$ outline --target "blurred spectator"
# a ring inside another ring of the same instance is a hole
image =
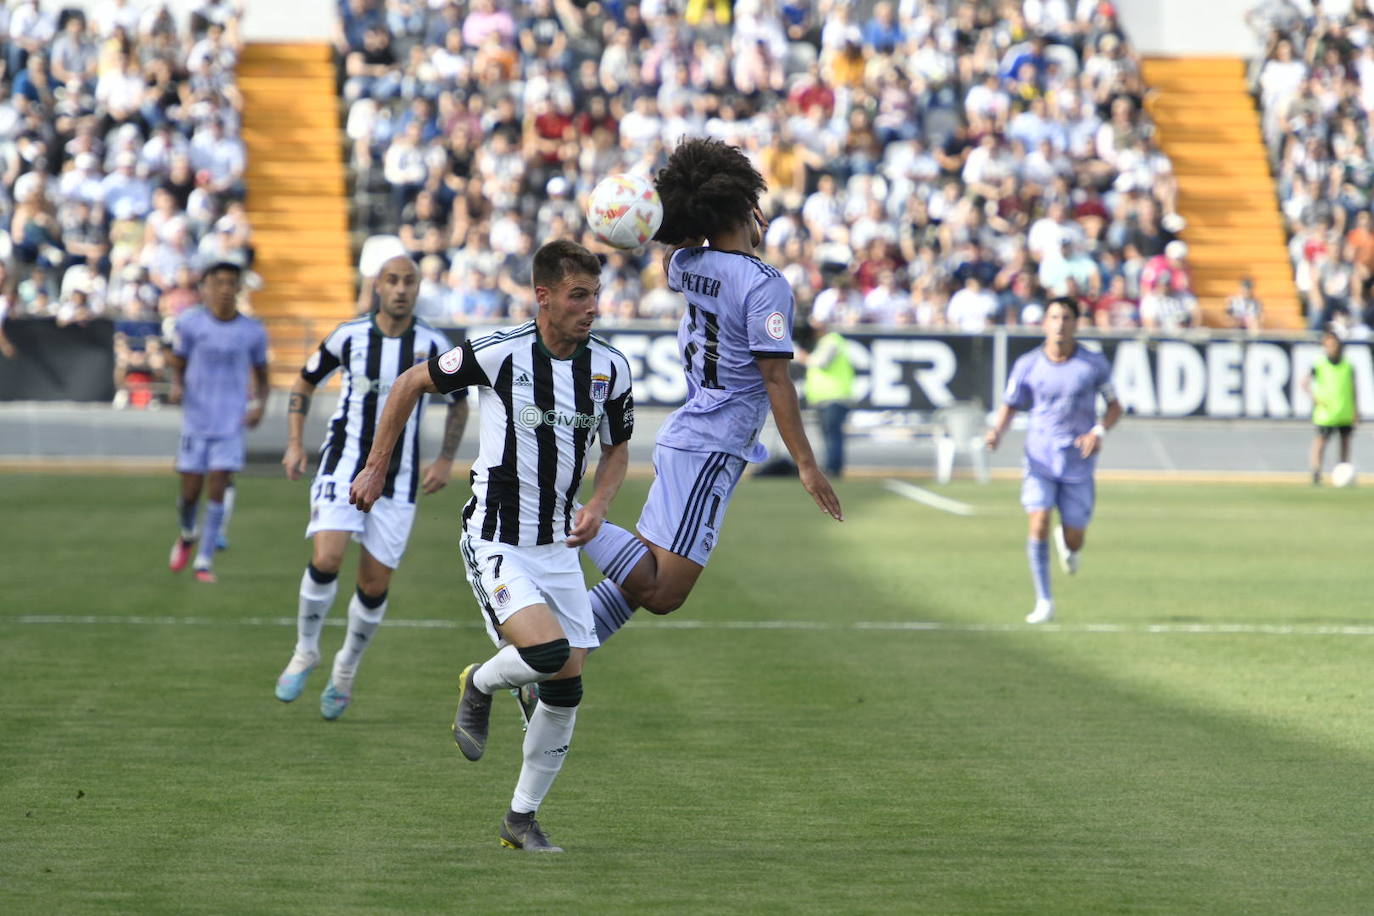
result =
[[[1259,299],[1255,296],[1253,279],[1244,276],[1239,282],[1237,290],[1227,301],[1227,313],[1236,328],[1256,333],[1262,330],[1263,306]]]
[[[13,358],[16,354],[15,347],[6,335],[4,329],[5,321],[14,310],[15,306],[15,299],[12,289],[12,279],[7,268],[0,261],[0,357]]]
[[[430,298],[448,304],[453,321],[486,314],[498,321],[524,307],[500,262],[529,237],[536,245],[555,233],[586,237],[580,211],[587,192],[607,172],[654,169],[683,134],[707,134],[741,146],[768,179],[766,255],[785,268],[802,307],[811,304],[831,321],[945,322],[950,277],[962,295],[971,271],[981,277],[972,315],[963,304],[952,313],[970,324],[1021,320],[1046,300],[1042,277],[1093,300],[1116,279],[1132,299],[1144,262],[1173,240],[1175,181],[1143,108],[1139,62],[1107,3],[825,2],[817,5],[770,0],[637,4],[586,4],[555,0],[472,0],[469,4],[340,0],[336,45],[340,52],[360,230],[402,234],[411,254],[447,260],[452,296]],[[674,294],[640,278],[652,274],[656,254],[645,249],[602,281],[613,320],[669,316]]]
[[[976,332],[987,330],[991,325],[998,310],[998,304],[996,298],[983,284],[977,275],[969,274],[966,278],[962,289],[958,290],[950,299],[946,312],[946,321],[953,328],[964,331]]]
[[[1092,313],[1093,325],[1102,330],[1127,330],[1141,327],[1139,304],[1128,295],[1124,276],[1117,274],[1112,277],[1105,292],[1092,302]]]
[[[0,21],[8,38],[4,75],[0,75],[0,227],[0,288],[9,313],[53,318],[63,323],[81,323],[100,316],[115,317],[117,376],[151,372],[145,394],[126,402],[142,405],[155,395],[162,358],[158,339],[164,319],[195,302],[195,253],[228,250],[251,257],[250,236],[241,205],[244,148],[238,138],[240,97],[235,86],[238,8],[226,0],[204,0],[180,22],[163,3],[112,0],[55,14],[34,0],[19,0]]]
[[[1310,17],[1290,3],[1272,0],[1254,7],[1246,18],[1264,46],[1255,70],[1253,88],[1261,104],[1263,132],[1274,163],[1296,286],[1306,306],[1309,326],[1315,328],[1337,320],[1356,334],[1368,334],[1368,317],[1363,314],[1374,264],[1374,249],[1369,212],[1374,175],[1369,156],[1369,120],[1374,108],[1374,45],[1370,44],[1372,19],[1367,3],[1360,0],[1337,12],[1314,2]]]
[[[1200,325],[1200,310],[1192,289],[1191,275],[1186,263],[1188,248],[1184,242],[1176,240],[1166,244],[1164,252],[1148,260],[1141,274],[1140,281],[1142,291],[1140,311],[1141,323],[1145,329],[1171,332]]]

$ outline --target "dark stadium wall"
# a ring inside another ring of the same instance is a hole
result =
[[[1318,343],[1282,338],[1247,338],[1218,335],[1208,338],[1085,337],[1083,345],[1103,351],[1113,367],[1113,383],[1125,409],[1132,415],[1146,417],[1214,419],[1307,419],[1313,406],[1300,384],[1322,351]],[[987,408],[998,404],[1013,361],[1041,344],[1044,336],[1001,331],[990,334],[846,331],[856,372],[857,408],[869,410],[926,412],[957,402],[977,401]],[[597,332],[627,357],[635,380],[635,401],[640,407],[679,407],[686,393],[674,329],[614,328]],[[1350,342],[1344,351],[1354,367],[1360,402],[1367,417],[1374,417],[1374,362],[1368,345]],[[464,329],[446,329],[450,337],[458,341],[468,335]]]
[[[114,396],[114,323],[104,319],[60,327],[55,320],[34,318],[6,321],[3,331],[17,350],[13,358],[0,358],[0,401],[76,401],[109,403]]]

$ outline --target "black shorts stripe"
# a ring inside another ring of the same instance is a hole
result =
[[[695,543],[700,529],[703,525],[707,508],[714,496],[715,487],[723,474],[728,472],[731,456],[721,453],[719,461],[706,487],[700,496],[694,508],[694,516],[691,520],[688,530],[688,538],[684,544],[683,555],[688,554]]]
[[[468,538],[462,537],[460,541],[460,551],[465,564],[471,572],[471,583],[475,594],[494,628],[499,629],[500,624],[489,597],[481,582],[480,572],[475,552],[471,547]]]
[[[351,359],[352,337],[344,339],[341,351],[340,365],[344,367],[343,390],[341,396],[344,405],[331,425],[330,432],[325,444],[322,465],[325,473],[334,474],[341,457],[347,440],[347,431],[350,403],[353,396],[353,385],[352,376],[348,369]]]
[[[558,441],[552,425],[540,421],[534,428],[536,448],[538,514],[536,526],[536,545],[553,544],[553,514],[557,498],[558,456]],[[557,406],[554,385],[554,370],[551,358],[546,355],[537,340],[532,346],[533,399],[534,405],[541,415],[555,411]]]
[[[720,471],[724,469],[729,455],[717,452],[711,454],[702,467],[689,495],[683,518],[680,524],[670,551],[682,556],[687,556],[696,538],[696,531],[705,505]]]

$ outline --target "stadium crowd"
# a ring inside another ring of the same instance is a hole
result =
[[[1369,295],[1374,278],[1374,227],[1369,210],[1374,183],[1370,121],[1374,111],[1374,15],[1366,0],[1352,0],[1346,13],[1327,14],[1316,1],[1305,12],[1288,0],[1270,0],[1253,8],[1247,20],[1265,44],[1255,75],[1255,89],[1262,107],[1262,127],[1272,155],[1298,291],[1303,297],[1312,328],[1335,326],[1343,336],[1366,338],[1374,327],[1374,302]]]
[[[241,102],[236,87],[240,9],[230,0],[203,0],[180,23],[163,3],[105,0],[87,14],[76,8],[57,11],[39,0],[20,0],[0,6],[0,36],[4,37],[0,79],[0,315],[53,318],[67,324],[105,316],[116,321],[116,380],[121,399],[146,404],[165,366],[164,340],[175,316],[200,300],[196,282],[201,267],[226,258],[248,266],[252,257],[251,232],[243,207],[244,148],[239,136]]]
[[[579,202],[603,175],[624,169],[655,170],[680,136],[705,134],[742,146],[772,188],[766,256],[784,268],[802,306],[841,326],[864,323],[969,329],[1037,322],[1048,297],[1074,294],[1102,328],[1176,328],[1197,321],[1172,172],[1142,106],[1145,86],[1112,4],[1101,0],[905,0],[871,3],[842,0],[657,0],[636,4],[612,0],[339,0],[337,43],[360,231],[397,233],[422,267],[421,315],[440,323],[516,320],[530,314],[530,253],[545,239],[584,232]],[[607,322],[675,317],[681,305],[647,254],[608,253],[602,306]]]

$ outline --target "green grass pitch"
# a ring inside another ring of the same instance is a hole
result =
[[[361,669],[351,710],[332,725],[319,718],[320,669],[296,704],[276,702],[271,687],[292,646],[297,583],[305,560],[306,484],[246,475],[217,586],[166,571],[174,525],[174,478],[9,475],[0,484],[0,913],[919,913],[1367,913],[1374,909],[1374,708],[1369,536],[1374,490],[1103,483],[1081,575],[1055,578],[1060,621],[1042,629],[1019,623],[1032,604],[1015,485],[956,483],[939,491],[974,507],[970,518],[937,512],[862,480],[840,485],[849,521],[827,523],[793,480],[748,480],[735,498],[720,548],[686,607],[668,619],[641,614],[590,662],[573,751],[540,816],[565,856],[533,857],[497,848],[496,830],[518,772],[520,733],[514,702],[498,696],[487,757],[475,765],[461,758],[449,736],[458,671],[491,653],[455,551],[461,484],[423,502],[409,554],[393,585],[389,617]],[[647,486],[629,482],[614,515],[632,524]],[[325,657],[337,650],[343,629],[326,628]],[[344,588],[330,620],[343,620]]]

